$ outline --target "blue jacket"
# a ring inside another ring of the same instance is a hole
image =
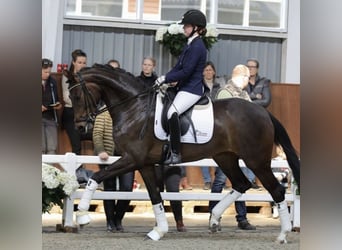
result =
[[[178,91],[184,91],[192,93],[198,95],[202,96],[204,87],[203,76],[203,72],[207,58],[207,50],[202,39],[200,37],[196,37],[190,44],[185,46],[175,66],[166,74],[165,79],[167,83],[178,82],[177,87],[176,85]]]

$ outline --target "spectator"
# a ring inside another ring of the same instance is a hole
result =
[[[258,73],[259,67],[259,63],[257,59],[248,59],[247,62],[246,66],[247,66],[250,72],[250,77],[249,82],[246,88],[246,90],[251,98],[252,102],[267,108],[271,102],[270,80],[264,77],[260,77]]]
[[[209,61],[205,64],[205,67],[203,73],[204,81],[209,89],[210,90],[209,95],[209,97],[213,100],[214,100],[218,90],[224,85],[224,80],[225,79],[216,77],[216,70],[214,65],[213,62]],[[202,175],[204,183],[204,188],[202,189],[207,190],[211,189],[211,182],[210,167],[201,167]]]
[[[267,108],[271,102],[270,80],[264,77],[260,77],[258,73],[259,67],[259,61],[256,59],[252,58],[247,60],[246,66],[247,66],[250,72],[250,77],[249,82],[246,88],[246,90],[251,98],[252,102]],[[252,181],[252,188],[257,189],[261,188],[256,184],[256,178],[254,174],[251,170],[247,169],[247,174]]]
[[[185,168],[177,166],[172,168],[163,168],[162,173],[161,172],[163,181],[159,187],[161,192],[163,192],[165,184],[166,192],[179,192],[181,178],[184,174]],[[142,69],[141,74],[137,77],[146,87],[150,87],[154,85],[155,81],[158,77],[155,72],[156,60],[152,57],[144,57],[142,65]],[[182,201],[175,200],[177,201],[170,201],[171,208],[176,222],[177,231],[182,232],[186,232],[186,227],[184,226],[182,214]]]
[[[113,155],[115,146],[113,139],[113,128],[112,119],[108,111],[106,111],[97,115],[95,120],[93,132],[94,153],[99,156],[100,160],[106,161],[108,157]],[[122,225],[122,220],[126,211],[128,210],[129,206],[130,200],[104,200],[103,203],[106,216],[107,228],[107,232],[113,232],[114,230],[122,232],[124,229]],[[134,172],[130,172],[119,176],[107,179],[103,181],[104,191],[117,191],[117,180],[119,183],[119,191],[132,191],[133,187],[134,176]],[[99,164],[100,169],[105,169],[109,165]]]
[[[191,185],[189,184],[188,179],[186,175],[186,167],[184,166],[180,166],[181,168],[181,178],[179,184],[179,189],[182,190],[191,190],[193,189]]]
[[[51,60],[44,58],[42,61],[42,154],[56,154],[58,144],[57,129],[58,123],[56,110],[63,108],[59,100],[56,81],[50,76],[53,63]]]
[[[210,167],[206,166],[202,167],[201,166],[201,170],[204,184],[203,189],[203,190],[207,190],[211,189],[211,180]]]
[[[247,67],[243,65],[238,65],[234,67],[232,74],[232,78],[224,87],[219,90],[217,95],[217,99],[228,98],[232,98],[232,97],[245,99],[246,100],[251,101],[247,92],[243,89],[247,86],[248,82],[249,75],[249,71]],[[247,210],[246,206],[245,201],[235,201],[235,209],[237,214],[236,219],[238,223],[238,228],[245,230],[255,230],[256,228],[255,226],[251,225],[247,219]],[[212,185],[211,192],[214,193],[221,193],[226,183],[227,178],[220,168],[216,168],[215,174],[215,178]],[[212,210],[219,201],[209,201],[209,212],[211,213]],[[221,226],[219,224],[218,228],[219,232],[221,230]],[[248,168],[242,168],[242,171],[246,174],[244,170]]]
[[[290,172],[288,168],[286,167],[279,167],[275,168],[272,168],[273,173],[274,175],[280,183],[282,185],[286,188],[284,189],[288,188],[290,179],[291,179]],[[276,151],[277,155],[273,160],[286,160],[286,156],[281,145],[279,145],[276,147]],[[279,214],[278,209],[275,203],[273,201],[270,203],[273,211],[272,212],[272,217],[275,219],[279,217]]]
[[[146,87],[150,87],[153,86],[155,81],[158,77],[155,72],[156,62],[156,60],[152,57],[144,57],[142,64],[142,70],[139,76],[136,77],[143,82]]]
[[[81,153],[81,137],[79,131],[75,128],[74,119],[74,113],[71,100],[69,97],[69,91],[68,89],[69,85],[67,82],[67,78],[63,75],[62,83],[63,95],[64,107],[62,117],[62,123],[63,127],[66,131],[72,147],[72,152],[78,155],[82,154]],[[75,49],[71,54],[72,58],[71,65],[70,63],[69,72],[76,73],[86,66],[87,60],[87,56],[85,52],[79,49]],[[84,169],[81,165],[76,171],[76,175],[79,183],[83,184],[87,183],[93,172],[89,170]]]
[[[112,59],[110,60],[106,63],[114,68],[120,68],[121,67],[119,61],[114,59]]]

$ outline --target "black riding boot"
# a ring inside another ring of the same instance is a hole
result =
[[[168,120],[169,126],[171,150],[169,156],[164,162],[165,165],[182,163],[181,162],[180,145],[181,145],[180,140],[180,128],[178,115],[177,113],[173,113],[170,119]]]

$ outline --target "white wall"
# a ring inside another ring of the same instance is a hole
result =
[[[42,0],[42,58],[47,58],[53,61],[53,67],[52,71],[57,71],[57,64],[61,63],[62,53],[62,45],[63,23],[64,0],[57,1],[55,0]]]
[[[285,54],[286,54],[285,75],[284,83],[300,83],[300,0],[289,0],[289,8],[288,29],[288,36]]]

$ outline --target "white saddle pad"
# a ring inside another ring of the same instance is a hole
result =
[[[181,136],[181,143],[196,143],[194,135],[196,132],[197,142],[199,144],[207,143],[212,137],[213,133],[214,120],[213,113],[213,109],[211,100],[210,99],[208,105],[195,105],[192,114],[191,118],[194,124],[195,132],[194,132],[192,127],[190,126],[188,130],[185,135]],[[156,97],[156,107],[154,128],[154,132],[156,137],[161,140],[167,140],[168,136],[162,127],[161,120],[161,115],[163,106],[160,93],[158,93]]]

